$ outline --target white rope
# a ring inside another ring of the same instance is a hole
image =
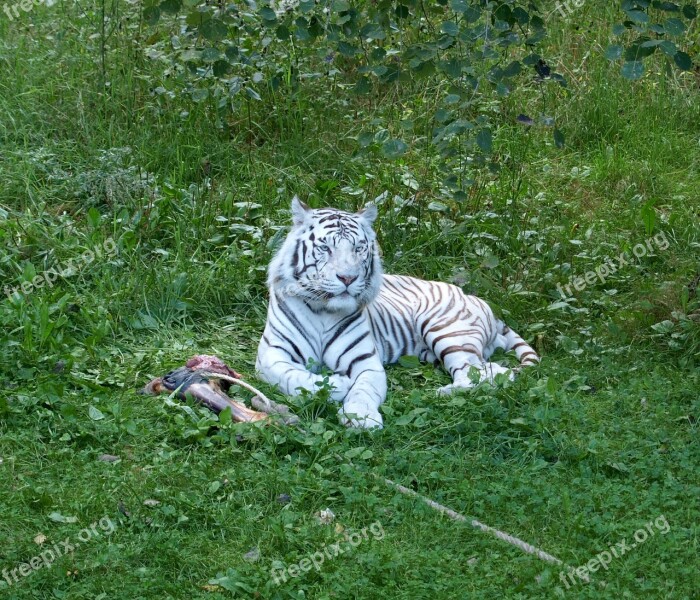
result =
[[[444,514],[454,520],[468,523],[473,527],[493,535],[499,539],[518,548],[526,553],[534,555],[544,561],[559,564],[564,564],[561,560],[526,542],[499,530],[486,525],[475,519],[470,520],[463,515],[422,495],[402,485],[396,483],[388,479],[383,479],[386,484],[391,487],[406,495],[418,498],[432,508]]]

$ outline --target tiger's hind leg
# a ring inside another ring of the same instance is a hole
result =
[[[434,351],[445,369],[453,379],[453,383],[439,388],[438,393],[444,395],[448,395],[459,389],[469,389],[482,382],[486,381],[493,383],[497,374],[506,374],[513,380],[513,372],[497,363],[487,361],[486,357],[490,356],[492,349],[483,345],[483,333],[479,328],[468,330],[463,329],[445,333],[434,341]],[[471,376],[473,368],[477,370],[478,378]]]
[[[457,368],[453,377],[453,383],[442,387],[438,388],[437,393],[441,395],[449,395],[458,390],[469,389],[485,381],[492,383],[495,381],[496,375],[501,374],[507,375],[510,380],[514,379],[513,371],[494,362],[483,362],[478,365],[466,364]],[[477,381],[473,381],[470,375],[470,367],[476,368],[479,377]],[[459,360],[461,358],[458,354],[454,359]],[[449,370],[447,366],[445,368]]]
[[[440,361],[453,380],[452,384],[442,387],[438,390],[438,394],[449,394],[459,389],[468,389],[484,381],[493,383],[497,375],[504,374],[513,380],[513,371],[487,360],[496,348],[504,348],[507,344],[506,338],[501,332],[502,326],[486,303],[476,297],[464,295],[458,287],[445,285],[442,289],[443,297],[447,296],[444,309],[436,311],[419,326],[425,343]],[[472,380],[470,373],[472,367],[476,369],[479,377]]]

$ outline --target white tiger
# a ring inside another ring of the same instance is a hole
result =
[[[476,367],[482,380],[492,381],[497,373],[507,373],[512,379],[512,371],[487,360],[496,348],[514,351],[523,366],[539,362],[537,354],[522,338],[495,317],[489,306],[477,297],[466,295],[457,286],[408,277],[383,274],[373,223],[378,211],[372,204],[358,214],[332,209],[311,210],[295,196],[292,202],[293,228],[270,264],[268,282],[270,297],[267,320],[258,351],[256,369],[260,378],[279,387],[284,394],[297,395],[300,389],[315,391],[324,379],[321,375],[307,369],[310,359],[317,372],[322,365],[331,370],[332,398],[344,404],[339,412],[344,423],[357,427],[382,427],[382,418],[378,410],[386,395],[387,388],[384,364],[396,362],[403,355],[414,355],[425,361],[441,363],[454,382],[437,390],[444,394],[474,385],[469,376],[470,367]]]

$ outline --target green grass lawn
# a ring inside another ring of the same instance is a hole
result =
[[[700,449],[697,420],[700,410],[700,101],[697,72],[671,70],[657,52],[641,78],[631,82],[604,56],[619,9],[590,0],[566,18],[549,11],[541,54],[568,82],[567,88],[543,87],[525,72],[511,94],[485,96],[479,109],[491,115],[493,155],[461,197],[445,187],[444,161],[429,142],[444,85],[438,76],[372,87],[370,94],[356,95],[337,77],[310,77],[225,112],[214,98],[193,102],[186,73],[171,65],[156,29],[127,18],[130,4],[115,3],[106,22],[97,3],[40,5],[12,20],[0,18],[0,273],[5,292],[0,300],[0,598],[271,598],[698,598],[700,593]],[[378,234],[387,271],[455,282],[483,298],[542,354],[542,363],[511,382],[445,398],[434,394],[450,378],[429,365],[388,367],[389,395],[382,409],[386,429],[369,433],[342,428],[322,394],[292,401],[254,380],[254,359],[266,312],[265,270],[289,220],[288,204],[295,193],[313,205],[356,209],[373,200],[379,205]],[[287,402],[301,415],[305,429],[225,423],[203,409],[136,394],[135,390],[199,353],[216,354],[278,401]],[[525,540],[576,568],[617,549],[589,583],[439,513],[383,484],[387,477],[466,515]],[[398,158],[377,150],[384,131],[410,142]],[[566,144],[554,143],[551,127],[519,123],[520,115],[551,115]],[[695,19],[682,40],[695,57],[700,40]],[[328,508],[336,515],[331,524],[319,524],[316,514]],[[100,22],[125,26],[100,33]],[[283,581],[280,570],[303,566]]]

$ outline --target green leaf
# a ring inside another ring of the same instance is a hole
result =
[[[479,148],[486,154],[490,154],[492,151],[492,146],[493,142],[492,133],[489,128],[485,128],[480,130],[476,137],[476,142]]]
[[[657,47],[654,45],[649,46],[644,44],[649,40],[645,37],[644,37],[637,40],[625,50],[624,57],[627,62],[634,62],[638,61],[641,62],[643,58],[650,56],[655,52]]]
[[[202,61],[212,63],[222,58],[222,52],[217,48],[212,47],[208,47],[203,50],[201,56]]]
[[[182,5],[181,0],[164,0],[160,5],[161,11],[169,13],[176,14],[180,9]]]
[[[369,23],[360,30],[360,36],[364,39],[371,41],[372,40],[381,40],[386,38],[386,33],[380,25],[376,23]]]
[[[208,88],[197,88],[192,91],[191,96],[193,101],[198,103],[203,101],[207,99],[209,95],[209,91]]]
[[[450,21],[444,21],[441,26],[441,31],[451,36],[456,37],[459,33],[459,27],[456,22]]]
[[[644,72],[644,66],[642,62],[638,61],[626,61],[623,66],[621,72],[624,77],[630,80],[638,80],[643,76]]]
[[[521,26],[526,26],[530,21],[530,15],[526,10],[521,7],[515,7],[512,12],[514,17]]]
[[[416,356],[410,355],[400,356],[398,361],[401,366],[407,368],[416,368],[420,367],[420,359]]]
[[[198,28],[205,22],[211,19],[211,15],[208,13],[204,13],[197,11],[191,11],[187,16],[185,22],[189,25]]]
[[[359,53],[361,51],[356,47],[342,41],[338,43],[338,51],[345,56],[352,57]]]
[[[678,50],[676,44],[667,40],[663,40],[659,46],[662,52],[668,56],[674,57]]]
[[[656,213],[651,203],[647,203],[642,207],[641,212],[642,219],[644,223],[647,235],[650,236],[653,232],[656,222]]]
[[[679,19],[675,18],[672,18],[667,20],[664,24],[664,28],[666,32],[670,35],[675,37],[683,34],[686,30],[685,24]]]
[[[208,581],[209,585],[218,586],[228,591],[233,593],[233,596],[248,596],[253,595],[254,591],[251,587],[244,582],[244,578],[233,568],[228,568],[227,572],[225,576],[217,572],[217,577]]]
[[[199,28],[200,35],[210,41],[219,41],[225,39],[228,33],[228,28],[225,23],[224,23],[218,19],[210,19],[202,24]]]
[[[636,10],[627,10],[626,13],[629,19],[633,22],[639,24],[644,24],[649,22],[649,18],[648,14],[642,11]]]
[[[404,5],[400,4],[396,6],[395,13],[397,17],[398,18],[407,18],[410,14],[409,8]]]
[[[155,6],[150,6],[145,9],[143,13],[143,17],[146,24],[151,25],[155,25],[159,20],[161,12],[159,7]]]
[[[225,60],[219,60],[214,63],[212,70],[215,77],[222,77],[226,75],[231,68],[231,65]]]
[[[561,149],[565,147],[565,137],[563,133],[556,127],[553,131],[553,137],[556,147]]]
[[[515,60],[517,61],[513,61],[503,69],[502,73],[503,77],[510,78],[520,74],[522,68],[520,61]]]
[[[653,3],[654,8],[657,8],[663,11],[674,12],[678,12],[680,9],[679,5],[673,2],[665,1],[654,0]],[[648,6],[649,2],[648,0],[644,0],[646,5]],[[636,0],[634,1],[640,1]]]
[[[441,202],[436,201],[432,201],[428,204],[427,208],[429,211],[436,212],[447,212],[448,210],[448,206]]]
[[[90,227],[94,229],[98,227],[100,222],[100,214],[96,207],[91,207],[87,213],[87,220]]]
[[[248,96],[249,97],[254,100],[261,100],[261,98],[259,94],[254,89],[249,87],[245,87],[245,91]]]
[[[94,421],[96,421],[101,420],[105,418],[105,416],[100,410],[95,407],[91,405],[89,407],[88,414],[90,418]]]
[[[352,459],[358,456],[365,451],[365,446],[357,446],[359,447],[352,448],[348,450],[344,453],[344,457],[351,460]]]
[[[682,70],[688,71],[692,69],[693,65],[692,59],[686,52],[678,51],[674,56],[674,61],[677,66]]]
[[[410,413],[403,415],[394,421],[395,426],[405,426],[411,423],[415,415],[411,413]]]
[[[309,24],[307,20],[302,17],[298,17],[295,21],[295,25],[294,34],[297,39],[301,41],[307,41],[311,39],[311,36],[309,32]]]
[[[374,141],[374,133],[370,132],[363,132],[358,135],[358,142],[360,146],[364,148],[370,146]]]
[[[614,61],[619,59],[622,56],[624,49],[621,45],[611,45],[606,49],[605,56],[608,60]]]
[[[489,269],[495,268],[499,265],[499,261],[498,257],[490,253],[484,257],[481,263],[481,267]]]
[[[445,61],[440,61],[438,64],[439,69],[443,71],[447,75],[453,78],[457,78],[461,76],[463,66],[468,66],[463,59],[455,58]]]
[[[382,145],[381,149],[384,156],[391,159],[395,159],[399,157],[405,153],[408,149],[408,145],[401,140],[397,139],[390,139],[385,141]]]
[[[356,82],[352,89],[354,94],[360,95],[367,94],[372,90],[372,86],[370,80],[366,76],[362,76]]]
[[[377,131],[374,135],[374,141],[378,143],[383,143],[390,139],[390,135],[388,130],[384,128],[382,128]]]
[[[258,13],[262,19],[269,22],[273,22],[277,20],[277,16],[275,12],[272,8],[268,7],[262,7],[258,12]]]
[[[690,4],[688,4],[683,6],[682,12],[685,17],[691,20],[696,18],[697,16],[697,9],[694,5]]]

